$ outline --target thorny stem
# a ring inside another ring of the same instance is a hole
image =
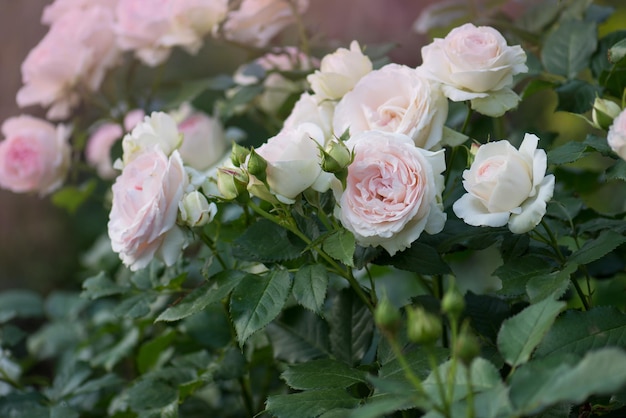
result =
[[[228,269],[228,267],[225,261],[221,256],[217,250],[217,249],[213,240],[203,232],[200,232],[199,235],[201,239],[207,246],[211,251],[221,266],[224,270]]]
[[[471,364],[466,367],[466,372],[467,388],[468,392],[467,397],[467,418],[475,418],[474,401],[474,397],[472,383],[471,368]]]

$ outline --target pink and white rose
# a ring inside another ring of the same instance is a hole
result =
[[[363,54],[357,41],[353,41],[350,45],[350,49],[342,48],[337,49],[334,53],[329,54],[322,58],[320,65],[320,69],[309,75],[307,79],[311,86],[311,88],[320,101],[327,100],[337,100],[342,98],[347,92],[351,90],[361,78],[373,70],[373,66],[371,61],[367,56]]]
[[[68,141],[70,133],[69,129],[62,125],[55,126],[44,120],[25,115],[7,119],[2,125],[2,133],[5,138],[0,144],[0,187],[17,193],[36,192],[41,196],[49,194],[61,186],[66,175],[70,162],[70,147]]]
[[[519,234],[532,230],[541,220],[545,214],[547,202],[552,198],[555,180],[553,175],[546,175],[547,159],[545,151],[537,148],[539,138],[532,134],[526,134],[518,150],[506,140],[487,143],[479,147],[471,167],[463,172],[463,185],[467,193],[454,203],[453,208],[455,214],[469,225],[498,227],[508,225],[511,232]]]
[[[422,48],[423,64],[419,67],[429,77],[443,84],[443,92],[451,101],[461,101],[470,100],[473,108],[483,114],[496,117],[517,106],[520,97],[511,89],[514,75],[528,71],[525,52],[519,45],[509,46],[504,38],[496,29],[486,26],[477,27],[468,23],[454,29],[444,38],[437,38],[430,44]]]
[[[114,10],[118,0],[56,0],[51,4],[46,6],[43,11],[41,22],[48,25],[52,24],[66,13],[76,10],[87,9],[97,6],[98,7],[105,7]]]
[[[203,38],[214,30],[227,14],[227,0],[182,0],[178,1],[164,0],[154,0],[148,6],[144,0],[118,0],[116,11],[116,31],[120,48],[133,51],[146,65],[155,66],[160,64],[167,59],[173,47],[178,46],[193,54],[197,53],[203,43]]]
[[[619,155],[619,157],[626,160],[626,111],[623,110],[613,121],[610,127],[608,132],[607,139],[609,145],[613,151]]]
[[[150,115],[144,117],[144,121],[136,125],[131,132],[125,135],[122,142],[123,154],[121,164],[116,162],[116,168],[121,168],[129,163],[139,155],[147,150],[151,150],[157,148],[163,151],[165,155],[169,155],[181,145],[182,140],[182,136],[178,129],[177,123],[171,116],[164,112],[154,112]]]
[[[221,160],[229,149],[230,145],[226,137],[222,126],[219,120],[201,112],[193,112],[178,124],[178,130],[183,134],[183,139],[179,151],[185,164],[199,171],[205,171]]]
[[[335,135],[340,136],[348,129],[351,135],[371,130],[400,133],[412,138],[416,146],[426,149],[432,149],[440,143],[444,124],[448,113],[448,102],[437,84],[426,78],[414,69],[396,64],[390,64],[369,73],[359,80],[354,89],[346,94],[337,105],[334,115],[333,127]]]
[[[288,130],[293,129],[303,123],[313,123],[322,130],[327,141],[332,137],[333,133],[332,126],[333,116],[336,104],[332,101],[326,101],[318,102],[315,96],[306,92],[303,93],[295,104],[290,114],[285,120],[283,126],[283,130]]]
[[[430,234],[439,233],[443,228],[447,217],[443,210],[441,194],[444,186],[444,180],[441,174],[445,169],[444,150],[434,152],[415,147],[411,138],[404,134],[376,131],[366,131],[354,135],[344,144],[355,153],[354,161],[348,167],[348,172],[345,191],[338,187],[334,187],[337,204],[335,214],[345,228],[353,233],[358,243],[363,246],[382,246],[391,255],[408,248],[424,231]]]
[[[257,153],[267,161],[267,182],[271,191],[280,202],[287,203],[294,203],[297,196],[310,187],[319,192],[327,191],[334,176],[321,170],[321,155],[319,147],[324,147],[325,138],[323,132],[318,126],[308,123],[304,123],[291,130],[284,130],[256,149]]]
[[[104,179],[113,179],[119,172],[113,168],[110,152],[113,146],[116,142],[122,138],[124,132],[122,128],[119,124],[111,122],[107,122],[98,126],[89,137],[87,143],[85,150],[85,156],[86,160],[91,166],[95,167],[99,176]]]
[[[178,258],[185,243],[185,234],[176,224],[179,206],[187,183],[187,178],[180,155],[175,150],[169,158],[160,148],[154,148],[139,155],[128,164],[117,178],[112,188],[113,194],[112,208],[109,217],[108,232],[113,250],[118,253],[124,264],[134,271],[147,266],[153,258],[157,257],[171,266]]]
[[[272,39],[281,31],[286,27],[296,21],[292,7],[289,3],[289,0],[243,0],[239,8],[229,13],[222,28],[225,38],[242,44],[260,48],[267,46]],[[299,13],[302,13],[308,8],[309,0],[297,0],[297,9]]]

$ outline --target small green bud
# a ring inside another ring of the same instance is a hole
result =
[[[262,157],[253,149],[251,149],[249,154],[247,162],[247,168],[248,172],[262,182],[266,182],[266,177],[267,161]]]
[[[380,300],[375,310],[374,315],[375,322],[380,329],[393,335],[397,332],[400,322],[401,317],[397,308],[391,303],[387,297]]]
[[[342,141],[332,141],[322,153],[322,170],[332,173],[337,173],[345,170],[348,165],[353,161],[353,154]]]
[[[465,307],[465,302],[463,297],[456,288],[455,286],[451,286],[445,294],[443,298],[441,303],[442,311],[451,317],[458,319],[463,311]]]
[[[231,155],[231,160],[233,164],[237,167],[239,167],[243,164],[250,153],[250,150],[234,142],[233,141]]]
[[[621,112],[621,108],[615,102],[606,99],[596,98],[593,105],[592,116],[593,123],[596,127],[600,129],[607,130],[612,125],[614,118],[618,116]]]
[[[223,198],[227,200],[233,200],[243,196],[248,196],[247,187],[249,177],[245,171],[238,167],[219,167],[217,173],[217,186]]]
[[[408,319],[407,317],[407,334],[410,341],[425,345],[432,345],[436,343],[442,335],[442,325],[440,319],[436,316],[426,311],[422,307],[412,308],[408,307],[407,310]]]
[[[465,366],[469,367],[474,359],[480,354],[480,345],[478,340],[475,335],[472,334],[469,329],[468,323],[466,321],[463,325],[457,338],[453,353]]]

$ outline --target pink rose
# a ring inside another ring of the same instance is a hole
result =
[[[295,18],[291,6],[287,0],[243,0],[239,8],[229,13],[223,26],[224,36],[228,39],[243,44],[261,48],[267,46],[272,39],[276,35],[287,26],[295,22]],[[299,13],[303,13],[308,7],[308,0],[297,0],[297,6]]]
[[[123,137],[123,130],[120,125],[111,122],[102,124],[95,129],[88,139],[85,151],[85,155],[87,162],[97,170],[99,176],[104,179],[113,179],[118,173],[113,167],[110,154],[113,144]]]
[[[444,124],[448,114],[448,102],[437,84],[424,77],[414,69],[396,64],[390,64],[369,73],[359,80],[355,87],[342,98],[336,107],[333,124],[335,136],[342,135],[348,128],[351,135],[365,131],[374,130],[405,134],[412,138],[416,146],[426,149],[431,149],[440,143]]]
[[[200,112],[194,112],[183,120],[178,126],[178,130],[183,134],[183,140],[179,152],[185,164],[199,171],[205,171],[222,159],[230,147],[221,124],[219,120]]]
[[[496,29],[486,26],[477,27],[468,23],[454,29],[443,39],[437,38],[430,44],[422,48],[423,63],[420,68],[426,75],[443,84],[444,94],[453,101],[471,100],[472,107],[481,113],[496,117],[517,105],[519,98],[511,89],[514,75],[528,71],[526,64],[526,54],[520,46],[508,46],[506,40]]]
[[[345,228],[353,233],[358,244],[365,246],[382,246],[391,255],[408,248],[425,231],[430,234],[438,233],[443,229],[446,218],[441,202],[441,195],[443,188],[443,178],[441,174],[445,169],[444,151],[432,152],[416,147],[410,137],[402,134],[376,131],[368,131],[354,135],[345,143],[348,148],[353,150],[355,155],[354,161],[349,165],[345,191],[335,186],[335,194],[337,203],[335,214]]]
[[[530,231],[539,223],[546,212],[546,203],[552,198],[555,180],[553,175],[546,175],[547,159],[545,151],[537,148],[539,137],[527,133],[518,150],[505,140],[490,142],[479,147],[471,167],[463,172],[463,185],[467,193],[454,203],[453,208],[455,214],[469,225],[497,227],[507,225],[512,232],[519,234]]]
[[[178,209],[187,182],[187,178],[180,155],[175,150],[169,158],[157,147],[143,153],[126,165],[112,187],[113,195],[112,208],[109,216],[108,231],[113,250],[118,253],[122,261],[134,271],[145,267],[156,256],[170,266],[178,259],[185,242],[184,232],[176,225]]]
[[[196,53],[202,45],[204,36],[208,35],[225,16],[227,11],[227,0],[155,0],[148,4],[143,0],[118,0],[116,11],[116,31],[118,35],[118,45],[125,50],[132,50],[146,65],[155,66],[160,64],[168,58],[172,47],[179,46],[191,53]]]
[[[125,115],[123,123],[124,123],[124,128],[126,132],[130,132],[140,123],[144,120],[145,116],[145,112],[141,109],[135,109],[130,111]]]
[[[327,100],[319,102],[315,96],[305,92],[303,93],[295,104],[290,114],[285,120],[283,126],[283,130],[288,130],[293,129],[303,123],[312,123],[318,126],[324,132],[324,136],[328,141],[332,136],[332,125],[333,115],[335,108],[335,102]]]
[[[74,10],[91,8],[95,6],[100,7],[105,7],[112,10],[116,7],[117,0],[55,0],[52,4],[48,5],[44,8],[41,21],[45,24],[50,25],[52,24],[66,13],[70,12]]]
[[[626,111],[621,111],[617,117],[613,120],[612,124],[609,129],[607,139],[609,145],[613,151],[619,155],[621,159],[626,159]]]
[[[2,126],[2,132],[5,138],[0,144],[0,187],[19,193],[26,192],[37,192],[42,196],[50,193],[61,186],[70,163],[69,130],[62,125],[55,126],[44,120],[23,115],[7,119]]]

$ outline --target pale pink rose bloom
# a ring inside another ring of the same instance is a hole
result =
[[[430,234],[438,233],[443,229],[446,219],[441,200],[444,180],[441,174],[445,169],[444,150],[434,152],[415,147],[411,138],[403,134],[375,131],[366,131],[353,136],[345,143],[348,148],[354,151],[354,161],[348,167],[348,172],[345,191],[339,186],[333,186],[337,203],[335,213],[345,228],[353,233],[358,243],[363,246],[382,246],[391,255],[408,248],[425,231]]]
[[[179,131],[183,134],[183,140],[179,152],[185,164],[199,171],[205,171],[222,159],[230,147],[229,141],[227,140],[222,126],[219,120],[200,112],[194,112],[182,121],[178,126]]]
[[[110,155],[112,146],[123,137],[123,130],[121,126],[116,123],[109,122],[99,125],[89,137],[87,143],[85,151],[85,156],[87,161],[91,166],[95,167],[99,176],[104,179],[113,179],[119,172],[114,169]]]
[[[414,69],[396,64],[390,64],[369,73],[359,80],[355,87],[342,98],[336,107],[333,124],[335,135],[340,136],[348,129],[351,135],[370,130],[375,130],[405,134],[412,138],[416,146],[426,149],[432,149],[440,144],[444,125],[448,112],[448,102],[437,84],[426,78]]]
[[[50,25],[66,13],[79,9],[87,9],[95,6],[108,8],[113,11],[117,3],[117,0],[56,0],[51,4],[46,6],[43,11],[41,22],[45,24]]]
[[[614,119],[612,124],[609,129],[607,139],[609,145],[614,152],[618,154],[621,159],[626,159],[626,111],[621,111],[621,113]]]
[[[267,161],[267,182],[271,191],[281,202],[290,204],[295,202],[297,196],[310,187],[321,192],[328,190],[333,174],[323,172],[321,168],[321,156],[319,148],[324,146],[325,139],[322,131],[315,124],[303,123],[292,129],[282,131],[257,149],[256,152]]]
[[[145,117],[145,113],[143,109],[135,109],[130,111],[125,115],[123,123],[124,123],[124,128],[126,132],[132,131],[139,123],[143,121]]]
[[[513,233],[524,233],[533,229],[541,220],[546,211],[546,203],[552,198],[555,180],[553,175],[546,175],[547,159],[545,151],[537,148],[539,138],[532,134],[526,134],[519,150],[505,140],[490,142],[479,147],[471,167],[463,172],[463,185],[467,193],[454,203],[453,208],[455,214],[469,225],[497,227],[507,225]]]
[[[514,75],[528,71],[525,52],[519,45],[509,46],[503,36],[494,28],[486,26],[477,27],[468,23],[454,29],[443,39],[437,38],[430,44],[421,48],[423,63],[419,68],[429,77],[443,84],[443,92],[451,101],[461,101],[470,100],[474,109],[489,116],[499,116],[517,105],[519,98],[511,89]]]
[[[36,192],[42,196],[52,192],[62,185],[70,163],[70,147],[68,141],[70,133],[69,129],[62,125],[55,126],[44,120],[25,115],[9,118],[2,124],[2,133],[5,138],[0,144],[0,187],[17,193]]]
[[[49,108],[47,116],[51,119],[59,119],[66,118],[79,101],[78,87],[82,86],[91,92],[98,89],[107,71],[117,63],[120,53],[116,45],[113,30],[113,14],[111,10],[103,7],[95,6],[87,9],[69,10],[54,21],[48,33],[36,47],[30,52],[22,65],[22,77],[24,85],[17,94],[17,102],[21,107],[38,104]]]
[[[115,168],[123,169],[123,166],[128,164],[139,155],[146,151],[155,148],[159,148],[168,156],[175,150],[179,148],[182,138],[175,120],[168,114],[164,112],[153,112],[150,116],[145,116],[143,121],[135,125],[131,132],[127,133],[122,140],[122,145],[123,153],[121,161],[115,163]]]
[[[281,31],[286,27],[296,21],[291,5],[285,0],[243,0],[239,8],[229,13],[222,28],[226,39],[250,46],[261,48],[267,46],[272,39]],[[297,0],[297,9],[300,14],[305,12],[308,7],[309,0]]]
[[[180,155],[175,150],[169,158],[158,147],[141,154],[126,166],[115,182],[112,188],[113,194],[112,207],[109,217],[108,232],[113,250],[118,253],[124,264],[134,271],[146,267],[155,256],[163,261],[167,265],[172,265],[178,258],[185,243],[184,233],[176,224],[178,209],[187,182],[187,178]]]
[[[283,130],[288,130],[293,129],[303,123],[313,123],[323,131],[326,142],[331,138],[333,133],[332,128],[332,124],[335,107],[335,102],[327,100],[321,102],[315,97],[317,96],[304,92],[295,104],[290,114],[285,120],[283,126]]]
[[[172,47],[178,46],[183,48],[190,53],[195,54],[202,45],[204,36],[208,35],[225,16],[227,11],[227,0],[153,0],[149,5],[143,0],[118,0],[116,11],[116,30],[120,48],[134,51],[137,57],[150,66],[155,66],[160,64],[168,58]]]
[[[368,57],[362,53],[361,48],[356,40],[350,44],[350,49],[340,48],[336,51],[323,57],[320,64],[320,69],[309,75],[307,79],[310,84],[313,91],[320,100],[334,100],[341,99],[347,92],[351,90],[360,79],[367,74],[372,71],[373,67],[372,63]]]

